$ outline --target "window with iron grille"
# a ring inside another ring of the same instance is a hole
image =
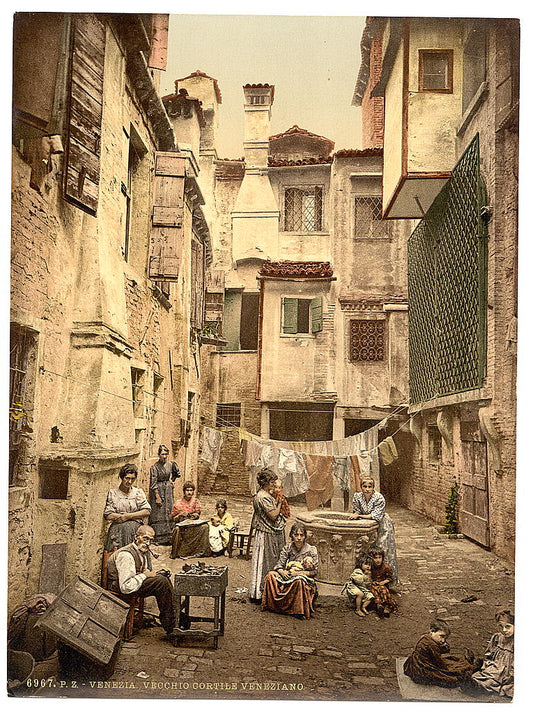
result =
[[[33,386],[32,382],[31,365],[36,355],[36,333],[18,325],[12,325],[10,337],[10,359],[9,446],[9,485],[15,484],[25,442],[24,436],[32,432],[30,423],[33,406],[32,399]]]
[[[419,50],[419,92],[428,92],[453,93],[453,50],[449,49],[429,49],[427,50]]]
[[[224,404],[217,404],[216,419],[216,427],[227,427],[231,426],[240,427],[241,423],[241,403],[226,403]]]
[[[323,230],[323,186],[307,186],[305,187],[291,187],[285,189],[284,200],[284,230],[288,232],[317,232]]]
[[[132,367],[131,370],[132,396],[133,409],[134,417],[139,418],[144,418],[144,393],[143,389],[144,385],[144,378],[145,372],[139,368]]]
[[[355,196],[354,217],[354,235],[356,238],[369,237],[388,237],[390,234],[390,222],[382,219],[382,199],[377,196]]]
[[[385,346],[385,320],[359,320],[350,320],[349,327],[349,361],[353,362],[368,361],[380,361],[384,360]]]

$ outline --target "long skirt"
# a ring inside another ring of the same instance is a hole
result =
[[[180,557],[192,556],[205,557],[211,556],[211,551],[209,543],[209,524],[205,522],[193,524],[189,523],[185,525],[181,524],[176,524],[172,533],[171,552],[170,557],[173,559]]]
[[[150,490],[149,497],[151,508],[148,524],[155,530],[155,543],[159,545],[170,545],[172,536],[173,524],[170,518],[170,513],[174,502],[173,485],[171,480],[157,482],[157,488],[162,501],[162,505],[157,505],[155,497],[156,490]]]
[[[128,520],[122,523],[111,523],[111,524],[108,530],[105,546],[105,551],[112,552],[116,549],[119,549],[133,542],[135,538],[136,531],[143,522],[139,520]]]
[[[284,531],[272,533],[256,530],[254,537],[254,545],[252,553],[251,570],[250,598],[258,600],[262,598],[263,587],[265,578],[268,572],[272,570],[278,559],[281,551],[285,543],[285,535]]]
[[[285,583],[278,579],[275,572],[269,571],[265,577],[261,608],[280,613],[309,618],[314,610],[314,604],[317,597],[317,585],[308,578],[297,577]]]
[[[384,561],[391,569],[393,573],[393,585],[398,583],[398,569],[394,527],[391,519],[387,513],[385,513],[379,525],[375,546],[383,548],[384,552]]]
[[[378,582],[372,582],[370,589],[374,597],[374,604],[378,607],[388,607],[391,613],[398,611],[398,605],[395,599],[394,599],[387,586]]]

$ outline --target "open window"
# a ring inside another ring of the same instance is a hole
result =
[[[231,351],[247,350],[252,351],[257,350],[258,346],[259,293],[260,292],[248,292],[240,290],[226,290],[225,295],[223,326],[224,325],[223,337],[227,342],[226,350]]]
[[[282,334],[315,334],[323,330],[323,297],[307,298],[282,297]]]

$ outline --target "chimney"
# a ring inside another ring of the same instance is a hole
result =
[[[243,87],[245,101],[244,105],[245,115],[244,150],[245,172],[232,214],[233,234],[233,260],[250,258],[273,259],[278,255],[278,230],[279,212],[277,203],[268,174],[268,161],[271,109],[274,98],[274,86],[267,84],[248,84]]]
[[[186,89],[189,95],[197,99],[201,102],[205,123],[201,130],[200,143],[200,152],[203,154],[213,154],[216,159],[216,151],[218,135],[218,126],[219,122],[218,111],[218,105],[222,103],[222,99],[217,80],[199,70],[181,79],[175,80],[175,90],[177,95],[181,89]]]

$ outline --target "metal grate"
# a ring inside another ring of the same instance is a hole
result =
[[[351,362],[362,361],[382,361],[384,358],[385,320],[350,320],[349,335],[349,358]]]
[[[290,232],[314,232],[323,230],[322,218],[323,190],[321,186],[310,186],[301,188],[293,187],[285,189],[285,199],[284,230]]]
[[[481,216],[481,208],[486,203],[483,183],[479,171],[479,140],[477,134],[452,172],[451,176],[409,239],[408,252],[409,307],[409,371],[411,403],[417,403],[437,397],[481,387],[486,371],[486,226]]]
[[[14,486],[22,456],[24,436],[32,432],[30,422],[33,405],[31,398],[32,387],[28,373],[31,360],[35,358],[36,344],[34,333],[27,329],[16,325],[11,325],[10,343],[9,424],[9,484]]]
[[[390,222],[382,219],[382,198],[375,196],[366,196],[368,197],[355,196],[354,219],[354,235],[356,238],[367,237],[387,237],[390,233]]]
[[[226,404],[217,404],[216,419],[215,427],[227,427],[231,426],[240,427],[241,423],[241,403],[228,403]]]

